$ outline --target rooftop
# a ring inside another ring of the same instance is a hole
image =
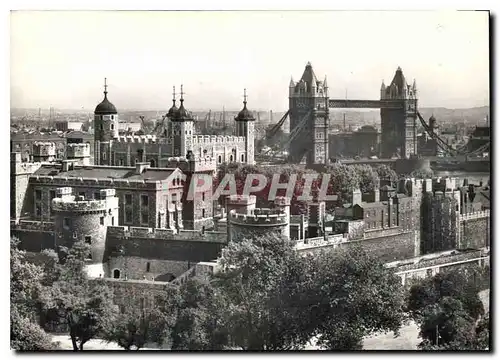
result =
[[[140,174],[137,173],[135,167],[98,166],[83,166],[75,165],[74,168],[68,171],[62,171],[61,165],[57,164],[44,164],[32,175],[37,176],[72,177],[79,178],[95,178],[108,179],[106,178],[133,180],[141,180],[158,181],[165,180],[177,169],[173,168],[147,168]]]

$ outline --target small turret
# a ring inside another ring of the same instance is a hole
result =
[[[384,80],[382,80],[382,82],[380,92],[381,96],[380,94],[381,99],[385,99],[386,91],[386,86]]]

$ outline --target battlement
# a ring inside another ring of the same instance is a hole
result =
[[[114,137],[114,141],[122,143],[156,143],[157,139],[156,135],[123,135],[115,138]]]
[[[115,189],[105,189],[100,191],[100,195],[104,199],[100,200],[85,200],[83,196],[76,196],[70,195],[73,190],[69,187],[57,189],[58,197],[52,200],[52,205],[53,211],[66,212],[105,212],[109,209],[114,208],[118,208],[118,198],[114,197],[115,193]]]
[[[280,209],[249,209],[248,213],[237,213],[236,210],[231,210],[229,214],[230,221],[233,223],[237,223],[244,224],[249,226],[262,225],[268,226],[283,225],[287,225],[289,220],[288,218],[288,214]]]
[[[55,156],[56,152],[56,148],[55,143],[51,142],[35,141],[33,144],[33,155],[36,156]]]
[[[73,158],[86,157],[90,156],[90,144],[82,143],[70,143],[66,145],[66,153],[68,158]]]
[[[486,218],[490,218],[490,210],[485,210],[483,211],[482,211],[470,213],[460,215],[459,220],[460,221],[465,221],[479,219]]]
[[[277,196],[274,201],[275,205],[280,206],[290,206],[291,202],[290,198],[282,196]]]
[[[158,190],[162,188],[161,181],[144,180],[138,179],[128,180],[130,179],[96,178],[70,177],[54,176],[46,176],[32,175],[30,178],[30,182],[41,184],[51,184],[70,187],[94,187],[98,185],[105,187],[116,188],[127,188],[150,189]]]
[[[345,243],[349,241],[347,234],[336,234],[334,235],[328,235],[326,238],[322,237],[309,238],[304,240],[297,241],[295,244],[295,250],[299,251],[304,250],[318,248],[327,246],[338,245]]]
[[[227,233],[225,232],[191,230],[162,229],[158,228],[134,227],[122,226],[107,226],[107,235],[121,239],[134,238],[170,240],[177,241],[218,242],[223,243],[227,242]]]
[[[254,195],[230,195],[227,199],[226,203],[229,205],[251,205],[256,203],[256,196]]]
[[[244,143],[245,141],[245,137],[237,136],[229,136],[209,135],[194,135],[192,139],[193,139],[193,144],[201,144],[216,143],[225,144]]]
[[[11,220],[11,228],[15,228],[17,230],[35,231],[40,232],[53,232],[54,230],[54,223],[52,222],[46,222],[26,220],[21,220],[17,221],[15,220]]]
[[[15,173],[16,175],[27,174],[32,174],[38,170],[43,164],[42,162],[27,163],[19,162],[15,161]]]

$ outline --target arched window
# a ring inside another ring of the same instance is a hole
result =
[[[222,157],[220,154],[218,157],[218,163],[222,163]]]
[[[113,272],[113,278],[115,279],[119,279],[120,277],[120,270],[118,269],[114,269]]]
[[[234,161],[233,160],[233,155],[230,155],[230,162]]]

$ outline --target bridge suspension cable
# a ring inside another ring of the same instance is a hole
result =
[[[306,125],[310,115],[313,111],[311,109],[301,120],[292,130],[286,143],[282,146],[281,150],[283,150],[287,149],[290,144],[298,135],[303,129]],[[272,151],[272,149],[268,149],[268,150],[262,153],[262,155],[267,155],[268,153]],[[286,114],[287,116],[289,113],[289,109]],[[286,116],[285,115],[282,119],[286,118]]]
[[[467,151],[467,144],[457,149],[454,148],[449,145],[433,131],[425,121],[420,113],[417,110],[417,115],[423,127],[426,132],[432,139],[436,141],[437,146],[445,153],[452,156],[465,155],[465,156],[478,154],[489,148],[489,143],[486,144],[477,149],[471,151]]]

